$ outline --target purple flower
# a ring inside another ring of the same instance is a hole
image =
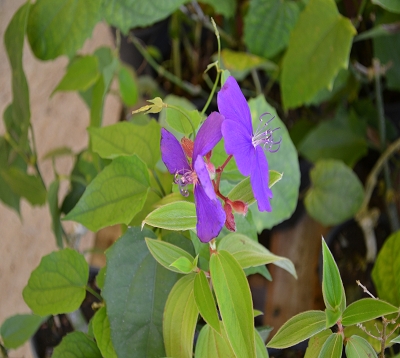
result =
[[[219,92],[217,99],[219,111],[225,118],[221,128],[225,144],[225,149],[227,153],[234,156],[238,168],[242,175],[249,176],[254,196],[257,201],[259,211],[271,211],[270,199],[273,195],[271,190],[268,185],[269,181],[269,172],[268,163],[263,148],[273,152],[272,145],[280,144],[280,140],[275,143],[272,135],[275,130],[269,129],[265,130],[265,126],[274,118],[272,118],[264,124],[254,133],[253,131],[252,120],[249,106],[236,81],[231,75],[225,83]]]
[[[225,213],[217,197],[205,162],[203,156],[210,152],[213,148],[222,138],[221,128],[224,118],[218,112],[213,112],[204,122],[198,132],[194,142],[192,161],[189,163],[184,151],[178,140],[167,130],[162,127],[161,134],[161,149],[162,159],[170,173],[175,175],[175,183],[179,185],[180,191],[184,196],[188,196],[187,186],[193,183],[197,218],[197,235],[202,242],[208,242],[218,236],[225,222]]]

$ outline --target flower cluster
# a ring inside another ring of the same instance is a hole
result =
[[[197,218],[197,235],[202,242],[208,242],[218,236],[224,224],[229,230],[235,231],[233,211],[246,214],[248,205],[240,201],[232,201],[219,192],[219,180],[225,165],[234,156],[239,172],[245,176],[249,176],[252,190],[260,211],[271,211],[270,199],[274,196],[268,185],[269,179],[269,170],[268,163],[264,150],[272,152],[275,145],[280,145],[280,141],[274,141],[273,136],[274,129],[265,128],[273,118],[264,123],[254,132],[250,110],[246,100],[240,89],[239,85],[233,77],[229,77],[219,92],[217,99],[219,112],[212,112],[201,126],[194,141],[194,142],[184,137],[180,143],[167,129],[162,128],[161,145],[162,159],[168,170],[175,178],[174,182],[178,184],[182,195],[188,196],[187,186],[192,184],[194,193]],[[224,165],[216,170],[210,161],[212,148],[224,137],[225,152],[229,155]],[[218,197],[224,201],[223,207]],[[213,179],[216,173],[218,178]],[[263,115],[260,119],[262,123]]]

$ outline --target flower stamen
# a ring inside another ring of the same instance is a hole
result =
[[[260,116],[259,120],[260,122],[256,131],[252,138],[252,143],[254,147],[261,146],[265,149],[272,153],[279,151],[281,140],[282,142],[282,137],[276,142],[273,137],[273,133],[280,128],[270,129],[265,130],[265,127],[269,125],[269,123],[276,117],[271,115],[271,113],[266,112]],[[269,115],[272,117],[263,124],[263,118],[265,115]],[[277,145],[279,146],[276,150],[272,148]]]
[[[182,196],[187,197],[189,196],[189,191],[187,190],[187,186],[191,184],[196,184],[198,180],[197,177],[196,172],[195,172],[191,170],[181,170],[177,172],[176,172],[174,176],[174,183],[178,185],[179,186],[179,190]]]

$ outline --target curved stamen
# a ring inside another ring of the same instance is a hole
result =
[[[197,176],[195,172],[190,170],[185,169],[187,170],[181,170],[176,172],[174,176],[174,183],[178,185],[179,186],[179,190],[182,196],[187,197],[189,196],[189,191],[187,190],[187,186],[191,184],[195,184],[197,181]]]
[[[269,126],[269,123],[276,117],[271,115],[271,113],[267,112],[261,115],[259,119],[260,123],[252,138],[252,143],[254,147],[261,145],[265,149],[272,153],[279,151],[281,140],[282,142],[282,137],[276,142],[273,137],[273,132],[281,128],[269,129],[265,130],[265,126]],[[263,117],[270,114],[271,118],[264,123],[263,122]],[[273,149],[271,148],[276,145],[278,145],[278,149]]]

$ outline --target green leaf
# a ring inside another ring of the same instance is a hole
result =
[[[128,157],[118,157],[99,174],[87,187],[83,195],[77,204],[64,218],[64,220],[73,220],[79,222],[91,230],[96,231],[107,226],[119,223],[129,224],[132,219],[142,208],[145,202],[149,188],[150,182],[148,171],[144,162],[135,155]]]
[[[396,33],[396,28],[398,27],[398,23],[394,23],[390,24],[381,24],[373,27],[369,30],[363,32],[358,35],[354,38],[354,42],[376,38],[376,37],[389,36],[395,33]]]
[[[327,309],[334,311],[340,311],[342,314],[346,306],[346,299],[342,280],[341,279],[339,270],[335,261],[324,239],[322,239],[323,267],[322,290],[324,302]]]
[[[301,13],[297,22],[291,33],[287,51],[283,60],[281,81],[283,105],[286,109],[297,107],[310,100],[322,89],[331,87],[336,76],[341,68],[347,68],[352,39],[356,32],[350,20],[339,14],[334,0],[310,0],[305,10]]]
[[[323,121],[308,133],[298,146],[299,152],[306,158],[314,163],[321,159],[334,159],[341,160],[352,168],[358,160],[367,154],[366,130],[366,126],[359,125],[360,120],[353,111],[349,113],[339,110],[333,120]]]
[[[196,274],[194,282],[194,295],[197,306],[200,313],[204,320],[217,332],[221,334],[220,326],[220,322],[217,311],[215,301],[213,295],[211,291],[210,285],[203,271],[201,270]]]
[[[221,51],[221,59],[223,66],[227,70],[239,81],[243,80],[253,69],[262,69],[272,71],[277,71],[278,69],[276,64],[263,58],[250,53],[238,51],[234,51],[227,48]]]
[[[236,1],[234,0],[221,0],[217,2],[213,0],[202,0],[201,3],[206,4],[212,5],[214,9],[217,14],[220,14],[227,18],[232,18],[236,12]]]
[[[326,340],[324,344],[323,345],[318,357],[323,358],[329,357],[330,358],[341,358],[342,356],[343,344],[343,337],[341,333],[332,333]]]
[[[368,341],[361,337],[354,335],[347,339],[346,346],[345,350],[347,358],[377,358],[377,355],[375,351],[372,346],[368,343]]]
[[[371,0],[372,2],[373,3],[380,6],[386,10],[390,12],[396,13],[400,13],[400,3],[396,0]]]
[[[4,114],[7,129],[15,140],[24,150],[28,140],[28,132],[30,121],[30,112],[29,89],[25,74],[23,68],[23,59],[22,59],[25,35],[28,17],[31,6],[30,2],[27,2],[20,7],[11,20],[4,34],[4,42],[11,68],[12,76],[12,94],[13,98],[12,103],[6,110]],[[7,125],[6,116],[8,115],[13,125]],[[9,127],[14,126],[13,130]]]
[[[99,70],[98,60],[96,56],[82,56],[74,59],[68,67],[67,71],[55,89],[54,88],[53,94],[58,91],[85,91],[97,81],[100,75]]]
[[[367,321],[390,314],[398,312],[400,309],[384,301],[371,298],[366,298],[354,302],[347,307],[343,313],[342,320],[342,324],[346,326],[361,323]]]
[[[400,306],[400,260],[398,259],[400,255],[400,231],[397,231],[388,237],[385,241],[376,259],[371,275],[378,294],[378,297],[398,307]]]
[[[177,274],[167,270],[156,262],[148,250],[145,241],[145,237],[155,238],[154,233],[146,229],[142,231],[137,228],[128,228],[124,235],[115,242],[106,252],[107,262],[107,267],[104,287],[102,293],[106,303],[111,332],[111,337],[117,357],[130,357],[134,351],[136,357],[165,357],[162,335],[162,317],[166,300],[169,292],[178,278]]]
[[[199,112],[195,110],[188,111],[182,108],[180,109],[187,114],[185,115],[173,108],[167,108],[166,113],[166,120],[169,126],[178,132],[184,134],[187,138],[193,131],[193,126],[189,123],[192,123],[195,129],[198,127],[201,121],[201,116]]]
[[[318,357],[323,345],[328,337],[333,333],[330,329],[327,329],[322,331],[310,338],[306,352],[304,358],[313,358]]]
[[[169,230],[180,231],[195,229],[197,221],[195,207],[194,203],[183,201],[178,201],[160,207],[150,213],[143,221],[144,224]]]
[[[82,332],[76,331],[65,335],[60,344],[55,348],[52,354],[52,358],[83,358],[81,357],[90,358],[102,358],[102,355],[97,346],[95,342],[86,334]]]
[[[39,327],[48,317],[43,317],[32,314],[19,314],[10,317],[6,319],[3,323],[0,328],[0,334],[4,343],[4,346],[9,349],[15,349],[19,347],[32,337]]]
[[[185,257],[181,256],[183,257],[180,257],[171,264],[170,267],[172,267],[176,269],[179,273],[188,274],[194,271],[195,267],[193,263]]]
[[[51,183],[48,190],[47,199],[49,206],[51,216],[52,220],[52,229],[55,236],[58,248],[63,249],[63,231],[60,218],[61,212],[58,205],[58,194],[60,182],[57,178],[56,180]]]
[[[89,267],[83,255],[69,248],[52,253],[43,257],[38,267],[32,272],[27,285],[23,291],[23,297],[25,301],[34,313],[42,316],[51,314],[53,315],[72,312],[79,308],[86,295],[86,287],[89,276]]]
[[[250,177],[246,177],[229,192],[227,196],[230,200],[234,201],[239,200],[244,202],[249,205],[255,201],[250,181]],[[282,179],[283,174],[270,169],[269,174],[269,186],[270,188]]]
[[[281,222],[290,217],[296,208],[300,181],[300,173],[298,161],[298,154],[291,140],[285,125],[278,116],[274,108],[268,104],[263,96],[259,96],[249,101],[250,108],[253,122],[253,128],[256,129],[259,124],[259,117],[267,112],[276,118],[268,125],[272,128],[280,128],[276,133],[276,139],[283,138],[278,152],[272,153],[268,152],[266,155],[269,163],[269,168],[280,173],[284,173],[282,180],[276,185],[272,186],[273,198],[271,201],[272,208],[272,212],[259,212],[256,205],[252,205],[250,209],[253,215],[253,219],[259,233],[266,228],[271,228]]]
[[[295,267],[289,259],[279,256],[273,254],[262,245],[244,235],[236,233],[231,233],[222,238],[218,245],[218,249],[228,251],[238,262],[242,268],[264,265],[271,263],[286,270],[296,278],[297,278]]]
[[[188,358],[192,357],[194,334],[199,312],[194,299],[194,282],[195,274],[191,274],[183,277],[178,281],[172,289],[168,297],[165,307],[163,325],[163,334],[165,347],[167,356],[177,358]]]
[[[103,266],[99,271],[96,277],[96,284],[98,288],[103,289],[105,280],[106,266]]]
[[[138,97],[138,89],[134,74],[131,68],[127,66],[121,64],[119,68],[118,77],[119,83],[119,87],[121,98],[123,102],[126,106],[132,106],[137,103]]]
[[[310,172],[311,188],[306,192],[305,199],[305,206],[309,214],[316,220],[327,226],[339,224],[352,217],[357,213],[362,203],[364,195],[363,187],[360,181],[352,170],[341,161],[333,160],[320,160]]]
[[[217,301],[220,312],[226,331],[227,336],[236,356],[245,358],[247,357],[251,358],[255,357],[255,342],[253,320],[253,314],[252,299],[247,279],[241,267],[234,257],[228,251],[220,250],[215,254],[211,255],[210,264],[210,272]]]
[[[328,328],[334,326],[341,318],[342,312],[338,309],[328,309],[328,307],[325,311],[326,315],[326,327]]]
[[[187,1],[185,0],[165,0],[161,3],[156,0],[149,0],[145,2],[139,2],[135,0],[110,0],[105,2],[104,7],[104,15],[108,23],[120,29],[122,33],[126,35],[131,28],[144,27],[151,25],[169,16],[184,3]]]
[[[30,175],[23,171],[15,167],[11,167],[6,170],[2,170],[1,174],[4,180],[14,193],[25,198],[33,205],[44,205],[46,201],[47,192],[42,181],[38,176]]]
[[[269,356],[268,352],[266,348],[265,343],[257,330],[255,330],[255,334],[256,352],[256,357],[259,358],[268,358]]]
[[[225,329],[222,322],[220,322],[220,328],[221,334],[219,334],[212,328],[207,324],[202,328],[198,337],[196,347],[195,354],[195,358],[210,358],[214,357],[233,358],[238,358],[234,353],[227,337]]]
[[[368,341],[369,344],[373,347],[376,352],[380,352],[381,348],[381,342],[372,337],[368,334],[355,325],[351,326],[344,327],[345,338],[348,339],[353,336],[356,335],[361,337]],[[369,332],[378,337],[383,328],[383,326],[380,319],[376,320],[368,321],[362,324],[365,329]],[[394,337],[392,334],[387,341]]]
[[[251,53],[267,58],[271,58],[286,48],[289,41],[289,37],[290,33],[297,21],[300,11],[299,7],[296,2],[284,0],[251,0],[248,11],[244,18],[244,41]],[[260,34],[267,35],[267,39],[265,36],[260,36]]]
[[[267,347],[282,349],[292,346],[309,338],[324,330],[326,325],[326,316],[324,311],[312,311],[314,310],[300,313],[290,319],[280,327],[278,331],[268,343]]]
[[[78,0],[38,0],[33,5],[29,16],[27,33],[30,45],[36,57],[42,60],[50,60],[62,55],[73,56],[77,50],[81,48],[85,40],[91,36],[94,27],[101,18],[101,13],[102,2],[97,0],[87,0],[83,2]]]
[[[108,317],[106,311],[106,307],[101,307],[96,313],[92,320],[93,329],[94,337],[96,340],[99,349],[103,357],[112,358],[117,358],[117,356],[112,343],[110,335],[110,325]]]
[[[120,122],[116,124],[99,128],[88,128],[93,151],[97,152],[102,158],[107,158],[112,159],[122,155],[127,156],[135,154],[146,163],[148,167],[153,169],[161,156],[160,147],[160,126],[156,121],[152,120],[148,124],[143,126],[135,125],[129,122]]]
[[[152,255],[157,261],[159,263],[167,269],[178,273],[182,273],[181,271],[173,266],[171,265],[177,260],[182,257],[186,258],[191,264],[194,260],[193,256],[184,250],[179,247],[165,241],[157,240],[146,238],[146,243],[149,250]]]
[[[400,343],[400,336],[398,336],[392,340],[391,339],[391,343]]]

